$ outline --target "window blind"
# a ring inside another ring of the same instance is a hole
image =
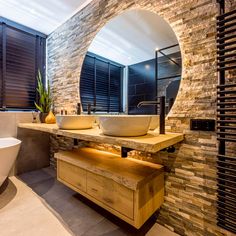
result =
[[[34,103],[37,99],[37,94],[36,90],[37,84],[36,77],[39,69],[44,76],[45,64],[45,38],[33,33],[22,30],[2,22],[0,25],[0,85],[0,103],[1,107],[12,109],[35,109]]]
[[[87,54],[84,61],[81,72],[80,85],[80,91],[82,106],[84,111],[87,111],[88,102],[89,103],[96,107],[96,112],[122,112],[122,84],[123,66],[114,63],[107,59],[102,58],[102,59],[98,56]]]

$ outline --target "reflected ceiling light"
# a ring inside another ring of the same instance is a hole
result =
[[[36,13],[35,9],[30,9],[30,13],[32,14],[36,14]]]
[[[146,64],[145,67],[145,69],[149,70],[150,69],[150,65],[148,64]]]

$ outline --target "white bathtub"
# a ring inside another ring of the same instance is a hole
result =
[[[0,187],[2,184],[8,176],[11,169],[12,168],[18,154],[21,142],[20,140],[13,138],[9,137],[11,138],[0,138]]]

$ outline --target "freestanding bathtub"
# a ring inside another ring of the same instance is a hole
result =
[[[5,180],[8,176],[11,169],[12,168],[18,154],[21,142],[21,141],[15,138],[9,137],[11,138],[0,138],[0,186],[2,185]]]

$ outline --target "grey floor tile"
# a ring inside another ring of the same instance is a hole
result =
[[[88,219],[88,216],[86,221],[82,220],[84,221],[80,223],[73,222],[75,223],[69,225],[70,230],[77,236],[82,236],[88,231],[92,228],[94,227],[102,221],[102,219],[101,219],[98,221],[92,221]]]
[[[83,236],[93,236],[110,235],[108,234],[113,235],[113,234],[119,227],[108,220],[107,219],[103,219],[100,223],[97,224],[93,227],[88,230]]]
[[[29,185],[37,194],[46,199],[50,199],[50,197],[54,199],[60,198],[61,199],[66,199],[72,196],[75,192],[57,181],[56,179],[52,178],[45,180],[38,182],[34,184]]]
[[[46,167],[48,168],[43,168],[42,170],[49,175],[54,178],[56,178],[56,170],[55,169],[51,167]]]
[[[158,236],[156,235],[161,236],[179,236],[179,235],[173,232],[172,232],[166,228],[161,225],[156,223],[157,224],[154,224],[152,228],[149,231],[146,236]]]
[[[39,170],[33,171],[22,174],[19,176],[21,180],[25,182],[26,184],[30,186],[31,185],[42,181],[47,180],[51,178],[53,178],[51,174],[50,174],[46,171],[43,170],[45,169],[41,169]]]
[[[127,236],[128,234],[124,232],[119,228],[115,230],[114,231],[103,234],[102,236]]]

